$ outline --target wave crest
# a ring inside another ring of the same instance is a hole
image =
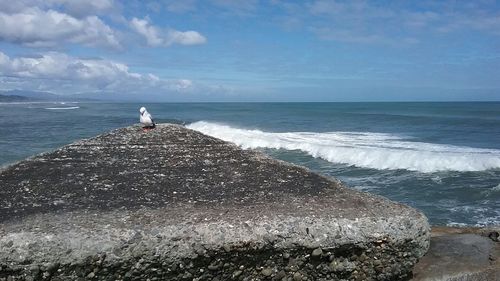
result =
[[[67,110],[78,109],[81,107],[77,106],[74,106],[70,107],[49,107],[44,109],[51,110]]]
[[[442,171],[480,171],[500,168],[500,150],[474,148],[458,146],[417,142],[394,135],[379,133],[349,132],[328,132],[324,133],[308,132],[296,132],[276,133],[236,128],[222,124],[200,121],[188,125],[189,128],[223,140],[232,142],[244,148],[266,148],[296,150],[302,151],[314,157],[321,158],[330,162],[339,163],[360,167],[378,169],[403,169],[427,173]]]

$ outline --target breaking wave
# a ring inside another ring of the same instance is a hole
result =
[[[480,171],[500,168],[500,150],[475,148],[449,145],[417,142],[393,134],[356,132],[327,132],[323,133],[309,132],[295,132],[277,133],[237,128],[222,124],[200,121],[188,125],[187,127],[217,138],[235,143],[243,148],[266,148],[296,150],[302,151],[314,157],[321,158],[333,163],[340,163],[360,167],[378,169],[403,169],[427,173],[442,171]]]
[[[51,110],[65,110],[78,109],[81,107],[77,106],[74,106],[70,107],[49,107],[44,109]]]

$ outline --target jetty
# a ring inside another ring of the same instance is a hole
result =
[[[431,233],[427,219],[420,211],[384,198],[345,187],[341,182],[312,172],[308,169],[273,159],[255,150],[244,150],[232,144],[177,125],[160,123],[156,129],[145,132],[138,125],[122,128],[88,139],[78,141],[51,152],[38,155],[0,170],[0,280],[295,280],[406,280],[411,278],[414,265],[429,249]]]

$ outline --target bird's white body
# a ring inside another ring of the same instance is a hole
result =
[[[140,123],[141,123],[147,126],[154,126],[154,123],[152,115],[143,107],[140,110]]]

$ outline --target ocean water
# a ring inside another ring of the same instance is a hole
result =
[[[78,139],[90,137],[109,130],[138,122],[138,109],[145,105],[158,122],[170,122],[184,124],[190,128],[237,144],[245,148],[258,149],[276,158],[304,166],[322,174],[338,178],[352,188],[384,196],[423,210],[433,225],[487,225],[500,224],[500,103],[199,103],[176,104],[172,103],[142,104],[130,103],[32,103],[0,104],[0,165],[7,165],[39,153],[52,150]]]

